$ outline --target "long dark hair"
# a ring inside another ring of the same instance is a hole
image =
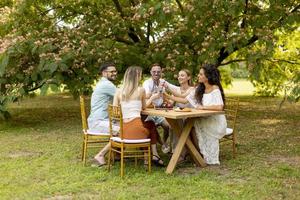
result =
[[[208,83],[211,85],[217,85],[219,88],[220,89],[224,105],[225,105],[225,98],[223,89],[221,83],[221,79],[219,70],[212,64],[205,64],[199,69],[203,69],[205,75],[208,80]],[[195,93],[195,97],[198,103],[202,104],[203,95],[205,92],[205,87],[204,83],[199,83],[199,84],[196,89]]]

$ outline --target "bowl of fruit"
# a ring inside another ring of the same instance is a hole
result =
[[[156,105],[155,109],[160,110],[172,110],[173,108],[173,104],[172,104],[168,102],[164,102],[161,106],[157,107]]]

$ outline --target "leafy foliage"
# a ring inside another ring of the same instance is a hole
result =
[[[116,61],[121,75],[129,65],[141,65],[147,72],[151,63],[159,63],[165,67],[165,76],[172,81],[177,71],[182,68],[188,68],[196,75],[199,65],[206,63],[214,63],[218,66],[229,64],[242,60],[246,62],[253,81],[261,91],[268,90],[265,94],[275,95],[282,91],[282,87],[277,87],[275,78],[268,79],[267,83],[262,77],[270,73],[269,60],[293,60],[295,64],[285,65],[294,78],[296,71],[289,69],[299,67],[299,46],[293,46],[280,42],[282,37],[289,38],[289,34],[294,34],[290,41],[299,36],[299,3],[290,0],[280,1],[229,1],[167,0],[163,1],[153,0],[149,1],[131,0],[71,0],[67,1],[57,0],[50,1],[40,0],[4,0],[0,5],[1,18],[0,23],[0,89],[2,98],[7,98],[12,95],[17,98],[27,95],[40,88],[44,91],[51,86],[58,86],[62,85],[75,96],[83,92],[91,92],[91,86],[97,78],[98,66],[103,62],[109,60]],[[291,95],[300,90],[293,86],[299,78],[288,79],[279,71],[271,71],[274,76],[281,76],[281,84],[287,84],[285,80],[291,81],[290,87],[285,87]],[[277,49],[283,46],[294,53],[287,58]],[[230,82],[230,77],[225,74],[226,70],[222,70],[225,82]],[[282,68],[282,62],[278,62],[278,68]]]
[[[259,60],[252,70],[255,73],[251,73],[251,79],[257,89],[256,93],[265,96],[276,96],[279,92],[283,92],[285,96],[288,96],[290,100],[298,101],[300,97],[300,88],[299,84],[300,76],[300,61],[299,56],[300,38],[299,29],[291,33],[287,38],[286,33],[282,32],[277,33],[278,39],[274,45],[277,47],[274,49],[273,58],[268,58],[263,60]]]

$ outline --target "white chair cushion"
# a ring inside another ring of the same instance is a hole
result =
[[[231,135],[233,133],[233,129],[230,128],[226,128],[226,134],[224,135]]]
[[[99,135],[108,136],[111,134],[109,133],[105,133],[92,130],[88,130],[84,131],[85,134],[94,135],[98,135],[101,136]]]
[[[145,143],[150,142],[150,139],[135,139],[137,140],[129,139],[123,139],[123,140],[119,137],[114,137],[110,138],[110,139],[115,142],[132,143],[130,144],[139,143]]]

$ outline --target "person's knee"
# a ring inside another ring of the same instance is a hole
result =
[[[162,122],[164,123],[161,123],[161,125],[163,129],[168,130],[170,129],[170,125],[166,122]]]

